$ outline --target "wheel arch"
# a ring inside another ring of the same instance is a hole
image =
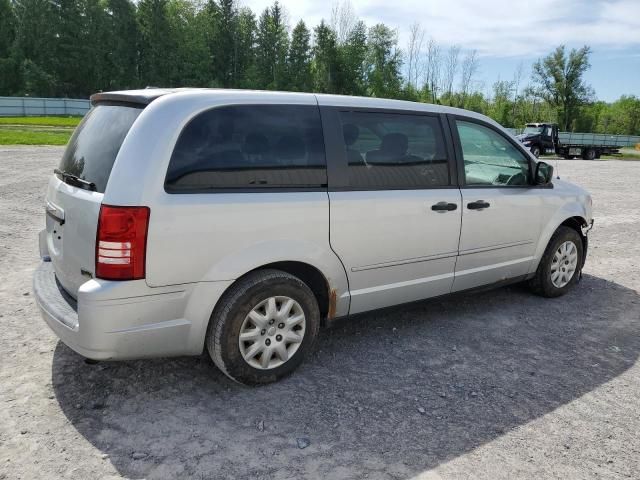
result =
[[[204,323],[202,330],[202,341],[204,346],[204,333],[206,332],[212,316],[220,304],[220,301],[229,290],[240,281],[252,273],[263,270],[274,269],[283,271],[297,277],[309,287],[317,300],[320,311],[322,322],[328,321],[337,316],[340,316],[348,312],[348,303],[341,302],[339,295],[340,291],[318,267],[306,262],[298,260],[284,260],[266,263],[254,267],[244,273],[226,284],[225,288],[221,291],[214,303],[210,305],[209,314]]]
[[[583,233],[582,229],[588,225],[586,218],[586,212],[581,212],[577,204],[572,208],[559,210],[556,214],[543,230],[539,240],[533,262],[530,269],[529,274],[535,273],[542,257],[552,236],[556,232],[559,227],[564,226],[574,229],[579,235],[582,240],[583,252],[582,265],[584,265],[588,244],[588,238]]]
[[[588,222],[584,217],[580,216],[574,216],[568,218],[561,223],[558,228],[561,226],[566,226],[576,231],[580,237],[582,241],[582,245],[583,257],[581,260],[580,268],[584,265],[586,258],[588,246],[588,237],[583,232],[583,228],[588,226]]]
[[[308,263],[297,261],[278,261],[259,266],[248,272],[233,283],[235,283],[247,275],[260,270],[271,269],[275,269],[283,271],[296,277],[303,281],[312,291],[318,303],[322,319],[330,319],[335,315],[336,307],[336,290],[331,288],[329,282],[324,274],[316,267]]]
[[[332,318],[347,315],[349,311],[350,300],[347,274],[340,260],[333,251],[318,244],[296,240],[271,242],[261,242],[227,256],[221,261],[211,266],[204,277],[197,284],[188,302],[187,314],[192,323],[190,335],[190,343],[193,347],[193,351],[201,352],[204,345],[207,329],[214,311],[220,304],[220,300],[231,287],[240,279],[253,272],[265,269],[278,269],[300,278],[310,287],[316,297],[324,318]]]

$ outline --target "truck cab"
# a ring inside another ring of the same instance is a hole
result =
[[[551,123],[527,123],[523,132],[516,137],[538,158],[540,154],[549,153],[554,153],[558,144],[558,128],[557,124]]]

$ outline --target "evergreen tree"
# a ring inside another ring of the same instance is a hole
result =
[[[108,74],[108,67],[110,60],[110,52],[112,41],[112,34],[109,30],[108,19],[103,3],[99,0],[82,0],[80,5],[82,18],[81,29],[76,38],[77,49],[84,60],[79,67],[81,78],[77,79],[76,86],[72,80],[67,80],[69,91],[74,93],[71,96],[87,96],[96,91],[102,90],[110,81]]]
[[[337,93],[337,82],[339,74],[339,64],[337,40],[335,32],[322,20],[319,25],[315,28],[315,44],[313,50],[313,67],[314,87],[317,92],[328,93]]]
[[[16,34],[16,26],[17,20],[14,13],[13,7],[9,0],[0,0],[0,95],[9,95],[19,87],[20,81],[18,71],[18,62],[15,53],[14,45]]]
[[[19,78],[22,86],[16,91],[22,94],[49,96],[56,95],[57,80],[54,69],[54,63],[58,54],[56,46],[55,12],[52,3],[47,0],[17,0],[14,4],[16,20],[16,29],[14,46]]]
[[[234,48],[235,50],[236,64],[234,87],[243,88],[257,88],[258,84],[256,66],[256,34],[257,26],[255,16],[251,10],[247,8],[241,8],[238,13],[237,18],[237,24]]]
[[[214,74],[218,84],[224,87],[234,86],[237,74],[236,49],[237,11],[235,4],[235,0],[220,0],[216,11],[212,43],[214,53]]]
[[[53,72],[57,80],[55,95],[74,97],[82,95],[83,85],[86,81],[86,59],[82,43],[85,39],[83,28],[84,18],[83,6],[80,0],[50,0],[54,13],[52,24],[55,34],[55,54],[53,58]]]
[[[12,5],[9,0],[0,0],[0,58],[8,58],[15,39],[16,27],[16,20]]]
[[[257,67],[258,79],[260,87],[270,89],[282,89],[285,87],[286,75],[286,59],[288,48],[288,34],[284,21],[282,8],[277,0],[272,7],[265,9],[260,18],[258,23],[257,40]]]
[[[293,30],[289,49],[288,60],[288,75],[289,79],[288,86],[291,90],[298,91],[311,91],[312,87],[310,33],[302,19]]]
[[[378,24],[370,29],[368,40],[369,45],[367,78],[368,84],[368,93],[373,96],[380,97],[394,98],[399,95],[401,88],[402,80],[400,75],[401,61],[401,55],[397,48],[397,39],[395,33],[385,25]]]
[[[367,30],[364,22],[358,21],[353,27],[349,33],[344,44],[340,48],[339,52],[340,58],[340,71],[341,73],[339,93],[354,95],[366,95],[366,76],[367,42]]]
[[[139,81],[142,86],[170,86],[169,79],[174,65],[175,51],[171,28],[168,17],[167,0],[141,0],[138,6],[137,16],[140,34],[139,41]]]
[[[167,20],[169,25],[170,45],[171,51],[166,53],[171,59],[165,78],[164,84],[174,86],[200,86],[208,80],[206,73],[209,67],[209,51],[207,47],[205,32],[199,26],[199,20],[195,5],[189,0],[169,0],[167,7]]]
[[[109,47],[104,85],[100,86],[101,89],[125,89],[134,87],[138,85],[137,76],[137,49],[131,47],[138,44],[138,25],[136,21],[136,6],[129,0],[107,0],[105,4],[106,12],[106,28],[108,32],[108,41]]]

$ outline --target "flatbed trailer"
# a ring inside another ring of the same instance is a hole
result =
[[[545,153],[554,153],[567,159],[579,157],[590,160],[598,158],[602,155],[612,155],[619,154],[619,149],[625,147],[632,147],[640,143],[640,136],[599,134],[587,133],[559,132],[557,124],[549,123],[528,123],[523,133],[517,136],[536,156]]]
[[[558,132],[558,142],[555,149],[555,153],[566,158],[581,157],[590,159],[594,158],[598,158],[602,155],[607,155],[618,154],[620,148],[627,147],[632,147],[640,143],[640,136],[598,134],[586,133]]]

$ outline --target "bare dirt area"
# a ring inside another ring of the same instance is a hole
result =
[[[0,147],[0,479],[67,478],[79,479],[125,478],[387,479],[640,478],[640,234],[640,162],[606,161],[558,161],[560,176],[586,186],[593,194],[596,222],[583,279],[571,293],[554,301],[536,297],[520,286],[420,303],[352,318],[322,331],[315,354],[288,379],[259,389],[237,385],[217,371],[207,356],[90,365],[54,337],[41,319],[31,293],[31,275],[38,262],[37,234],[44,224],[43,199],[47,179],[62,153],[61,147]]]

